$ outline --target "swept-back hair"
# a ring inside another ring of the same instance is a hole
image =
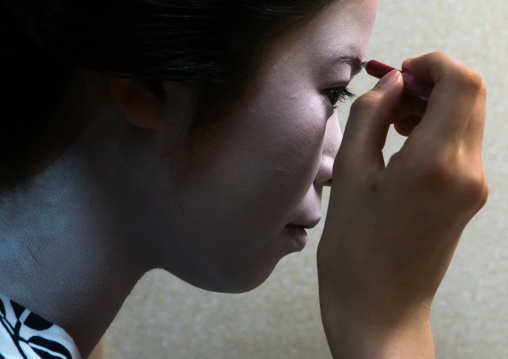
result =
[[[120,76],[177,81],[192,85],[206,93],[202,107],[219,103],[239,92],[262,58],[265,45],[281,31],[291,25],[313,17],[327,7],[332,0],[0,0],[0,27],[1,83],[5,94],[1,97],[2,113],[0,120],[0,179],[8,176],[9,168],[18,167],[23,151],[41,132],[59,102],[73,71],[80,67]],[[16,166],[7,166],[11,161]]]

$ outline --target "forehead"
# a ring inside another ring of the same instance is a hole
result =
[[[297,53],[310,55],[315,60],[321,60],[327,58],[357,65],[354,59],[363,59],[375,18],[377,0],[339,0],[333,2],[323,11],[319,15],[307,22],[293,26],[276,39],[274,45],[275,50],[288,53]]]

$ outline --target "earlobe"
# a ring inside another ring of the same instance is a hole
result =
[[[160,127],[163,121],[164,107],[164,101],[163,90],[159,82],[156,83],[144,80],[118,77],[113,77],[110,81],[110,88],[112,96],[117,105],[129,122],[138,127],[152,129],[156,129]]]

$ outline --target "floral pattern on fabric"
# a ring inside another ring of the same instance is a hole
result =
[[[72,338],[61,328],[51,323],[20,305],[10,299],[0,296],[0,359],[81,359],[78,351]]]

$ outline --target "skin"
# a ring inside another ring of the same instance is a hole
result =
[[[263,282],[283,256],[302,248],[286,225],[314,226],[319,218],[321,186],[333,183],[328,213],[317,255],[321,313],[333,358],[435,358],[429,320],[431,304],[465,226],[486,201],[488,192],[481,161],[486,91],[480,75],[444,54],[434,53],[403,62],[403,68],[419,79],[436,84],[427,106],[403,96],[401,75],[392,72],[353,104],[339,152],[340,132],[326,89],[347,85],[355,71],[351,61],[336,61],[342,57],[362,59],[374,20],[376,1],[370,0],[337,2],[313,20],[285,32],[274,41],[244,93],[199,142],[191,145],[184,138],[196,106],[194,89],[172,83],[154,83],[103,76],[86,70],[77,74],[60,116],[85,128],[65,153],[27,184],[1,195],[0,292],[68,330],[85,358],[106,329],[137,280],[152,267],[164,268],[190,283],[209,290],[239,292],[251,289]],[[402,148],[384,165],[382,150],[390,124],[408,138]]]
[[[184,150],[179,163],[188,163],[184,177],[179,167],[174,171],[168,166],[169,177],[179,179],[171,197],[184,213],[192,213],[192,223],[182,223],[182,215],[171,229],[182,234],[174,238],[188,259],[184,265],[191,263],[197,277],[189,277],[189,269],[171,268],[172,272],[194,284],[210,290],[232,292],[250,290],[265,280],[283,256],[300,249],[285,227],[289,224],[311,227],[315,226],[321,217],[320,208],[322,186],[330,183],[333,162],[340,142],[341,135],[336,116],[325,92],[329,88],[348,85],[356,69],[349,62],[336,60],[341,56],[354,56],[361,60],[367,45],[375,14],[374,1],[335,5],[309,23],[286,32],[269,48],[267,57],[244,94],[200,142],[199,146]],[[162,248],[161,253],[171,252],[172,248]],[[192,159],[189,165],[188,152],[192,152]]]
[[[488,190],[482,166],[481,153],[485,116],[486,88],[479,74],[442,53],[433,53],[403,62],[402,69],[410,72],[420,80],[436,84],[423,115],[417,122],[409,111],[414,101],[403,96],[401,74],[395,71],[384,77],[374,89],[360,98],[353,104],[341,147],[334,165],[334,180],[325,227],[318,249],[318,267],[322,320],[334,358],[435,358],[429,318],[433,298],[444,276],[465,226],[487,201]],[[388,129],[393,121],[401,133],[408,135],[405,145],[384,164],[382,152]],[[358,161],[349,160],[354,155]]]
[[[313,227],[320,220],[321,187],[330,184],[333,164],[341,138],[335,112],[328,98],[328,88],[347,86],[363,58],[375,17],[376,1],[368,0],[335,2],[322,14],[285,32],[272,42],[262,63],[242,95],[202,139],[192,145],[184,140],[197,104],[195,89],[166,81],[158,84],[106,76],[82,69],[75,77],[72,89],[64,100],[65,110],[58,113],[61,121],[73,121],[84,130],[67,150],[28,183],[3,194],[0,216],[0,292],[67,330],[76,342],[81,354],[86,357],[105,331],[137,280],[151,268],[164,268],[191,284],[213,291],[236,292],[251,290],[263,282],[283,256],[302,249],[302,243],[287,225]]]

